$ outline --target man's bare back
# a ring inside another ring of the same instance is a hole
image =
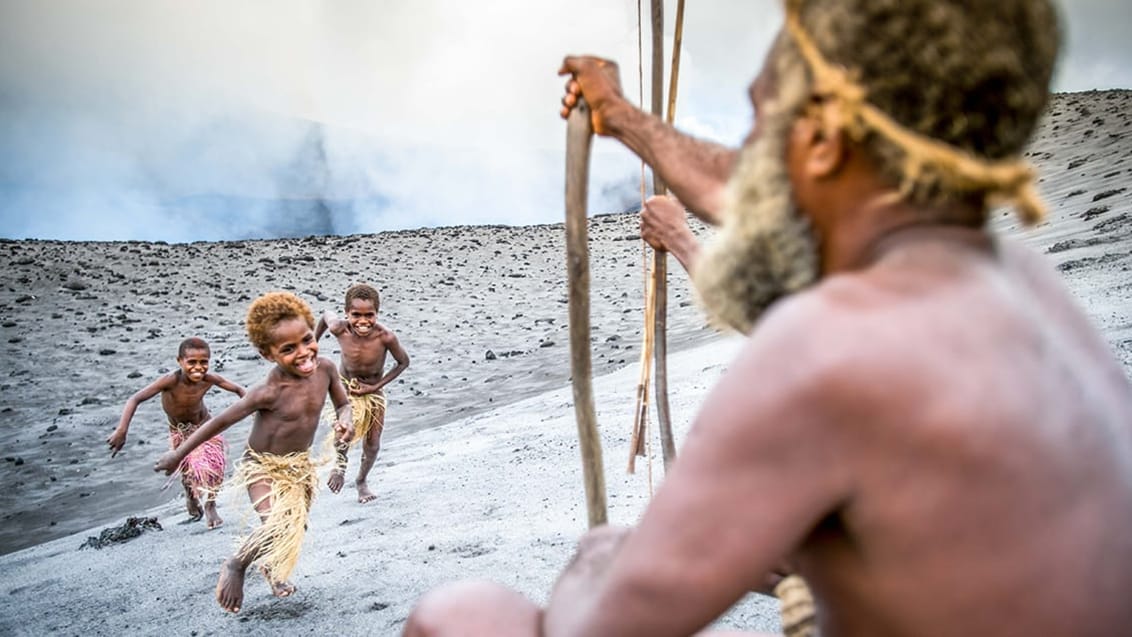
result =
[[[1116,626],[1132,626],[1132,606],[1122,602],[1132,588],[1132,424],[1132,403],[1123,374],[1054,274],[1038,257],[1005,241],[993,247],[968,244],[954,237],[908,237],[892,246],[872,268],[831,280],[770,315],[753,337],[757,342],[775,321],[791,320],[793,328],[816,336],[800,361],[762,360],[763,365],[791,364],[826,370],[827,398],[837,396],[844,415],[828,438],[839,442],[828,450],[854,482],[845,502],[823,519],[792,558],[819,600],[828,598],[820,618],[823,634],[1062,635],[1112,634]],[[1007,613],[1012,603],[1025,605],[1026,613]],[[761,421],[749,425],[767,428],[786,425]],[[1108,608],[1112,616],[1097,615],[1096,608]]]

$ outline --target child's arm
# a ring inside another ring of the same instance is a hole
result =
[[[220,375],[212,373],[207,373],[205,380],[213,385],[225,390],[236,394],[241,398],[245,396],[246,390],[238,384],[228,380]]]
[[[113,457],[122,449],[125,443],[129,426],[139,404],[168,389],[172,388],[176,383],[176,377],[172,374],[166,374],[133,395],[128,399],[124,408],[118,425],[106,440]]]
[[[320,340],[323,334],[328,330],[334,335],[338,335],[342,330],[344,322],[336,317],[334,313],[330,311],[326,311],[319,319],[316,325],[314,333],[316,341]]]
[[[270,404],[278,390],[270,388],[265,385],[258,385],[250,390],[240,399],[219,414],[206,421],[178,446],[160,457],[154,467],[154,471],[162,471],[167,475],[173,472],[188,454],[205,441],[221,433],[237,422]]]
[[[336,411],[337,421],[334,427],[338,435],[337,439],[339,443],[348,443],[355,436],[352,413],[352,407],[345,387],[333,363],[327,359],[320,358],[320,363],[330,376],[329,396]]]
[[[352,393],[360,395],[377,392],[396,378],[409,367],[410,361],[409,357],[392,331],[382,328],[381,339],[387,350],[394,358],[396,365],[376,383],[370,385],[361,383]]]

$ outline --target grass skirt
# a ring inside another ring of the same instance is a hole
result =
[[[345,452],[366,439],[370,432],[376,429],[380,433],[383,428],[387,404],[384,392],[380,391],[363,395],[348,394],[352,412],[352,422],[354,429],[354,436],[347,447],[341,450],[337,449],[337,438],[333,426],[337,421],[337,414],[331,402],[327,401],[323,413],[323,421],[329,425],[331,430],[322,446],[329,458],[337,457],[336,470],[345,471]],[[341,378],[348,389],[357,384],[357,380]]]
[[[222,435],[217,435],[207,440],[187,455],[181,463],[179,469],[193,487],[207,494],[216,494],[224,481],[226,465],[227,445]],[[178,447],[199,426],[189,423],[176,423],[170,430],[172,448]]]
[[[266,569],[269,580],[279,582],[287,580],[297,562],[306,529],[310,506],[317,488],[318,478],[309,451],[296,452],[284,455],[257,452],[249,449],[237,466],[230,486],[246,489],[250,485],[265,481],[270,481],[270,492],[252,504],[257,507],[265,498],[271,502],[270,511],[262,525],[252,533],[252,542],[248,547],[258,547],[257,562]]]
[[[781,622],[785,637],[818,637],[817,627],[813,597],[803,579],[796,575],[790,575],[777,584],[774,591],[781,604]]]
[[[352,412],[352,418],[355,434],[350,444],[352,446],[365,439],[371,430],[377,429],[379,431],[383,428],[386,408],[386,397],[380,391],[363,395],[349,395]]]

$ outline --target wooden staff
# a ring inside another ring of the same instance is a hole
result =
[[[654,383],[659,432],[661,439],[664,467],[667,472],[676,454],[671,422],[667,380],[667,251],[655,250],[652,277],[652,323],[652,348],[654,359],[655,379]],[[652,42],[652,113],[660,118],[663,113],[663,0],[651,0]],[[654,168],[654,195],[664,195],[668,190]],[[673,83],[676,76],[675,56],[679,53],[679,47],[674,47]],[[678,14],[678,26],[682,27],[682,2]]]
[[[593,528],[607,523],[606,497],[601,445],[596,420],[592,388],[592,371],[590,341],[590,282],[588,256],[587,211],[588,169],[592,131],[590,108],[580,97],[567,119],[566,172],[566,220],[565,224],[567,264],[572,386],[582,463],[589,527]]]

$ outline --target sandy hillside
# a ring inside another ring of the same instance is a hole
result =
[[[561,386],[568,378],[563,236],[561,226],[444,228],[359,236],[196,244],[0,242],[0,313],[3,317],[0,345],[8,365],[1,381],[0,444],[7,458],[0,496],[4,524],[0,533],[0,551],[7,552],[126,515],[168,498],[148,468],[169,443],[158,399],[145,403],[134,418],[125,452],[111,461],[103,442],[116,425],[127,397],[175,365],[176,348],[183,338],[197,334],[212,343],[214,371],[246,386],[260,381],[270,367],[247,341],[241,320],[249,302],[257,295],[275,289],[292,290],[309,302],[317,315],[328,309],[341,313],[345,289],[358,280],[376,284],[384,295],[379,319],[396,332],[413,363],[389,390],[388,439]],[[643,308],[641,247],[633,214],[596,217],[592,229],[594,373],[607,372],[637,360]],[[683,272],[671,276],[669,349],[675,350],[711,337],[691,301]],[[216,389],[206,401],[214,412],[231,402],[234,396]],[[231,428],[232,454],[238,454],[249,425],[241,423]],[[327,335],[320,352],[337,362],[337,342]]]

